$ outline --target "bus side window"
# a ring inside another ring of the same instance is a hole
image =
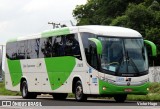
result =
[[[45,48],[45,57],[52,57],[52,37],[48,37],[47,39],[46,37],[46,41],[44,46]]]
[[[25,42],[27,41],[20,41],[18,42],[17,51],[17,59],[25,59],[25,50],[26,52],[25,47],[26,49],[25,45],[26,47]]]
[[[89,53],[89,49],[87,48],[85,48],[85,52],[87,61],[90,65],[91,62],[91,58]]]
[[[97,59],[97,53],[95,43],[89,43],[89,51],[90,61],[89,59],[90,64],[93,68],[98,69],[98,59],[97,61],[98,57]]]
[[[39,54],[39,58],[44,58],[45,56],[45,48],[46,38],[42,38],[41,40],[40,38],[40,47]]]
[[[6,57],[11,60],[13,60],[17,59],[17,42],[8,42],[6,48]]]
[[[26,52],[27,57],[26,55],[27,59],[32,59],[39,58],[39,49],[40,39],[31,39],[33,40],[28,40],[28,46]]]
[[[40,39],[36,39],[35,43],[36,41],[35,46],[35,51],[37,56],[35,57],[39,58],[39,53],[40,43]]]
[[[39,52],[39,57],[41,58],[50,57],[54,57],[55,55],[55,51],[54,47],[55,37],[53,36],[49,36],[51,37],[45,38],[40,39],[40,42],[39,49],[40,47]]]
[[[64,52],[65,47],[64,42],[64,36],[57,36],[54,41],[53,47],[53,51],[55,51],[55,56],[64,56],[65,54],[65,50]]]
[[[78,37],[76,33],[76,35],[74,34],[70,34],[66,36],[65,45],[66,45],[65,48],[65,55],[68,56],[73,56],[81,60],[82,59],[81,56],[80,48],[78,40]]]

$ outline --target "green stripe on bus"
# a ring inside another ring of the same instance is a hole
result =
[[[147,88],[148,88],[150,83],[148,82],[142,85],[134,86],[120,86],[109,83],[101,80],[99,80],[99,94],[147,94],[148,93]],[[132,89],[132,92],[125,92],[125,89]],[[103,90],[103,87],[106,87],[106,90]]]
[[[44,32],[40,35],[43,37],[48,37],[52,36],[63,35],[71,33],[70,32],[69,28],[63,28],[61,29],[54,29],[50,31],[46,32]]]
[[[19,84],[22,76],[22,71],[21,67],[20,60],[11,60],[7,59],[9,71],[11,78],[13,87],[14,86],[15,86]]]
[[[11,39],[6,42],[16,42],[17,40],[17,38],[13,39]]]
[[[52,91],[53,90],[57,89],[62,86],[66,83],[66,81],[70,75],[74,68],[76,63],[76,61],[74,57],[66,56],[64,57],[59,57],[49,58],[45,58],[45,61],[48,75]]]

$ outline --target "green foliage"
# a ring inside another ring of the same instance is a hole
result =
[[[105,24],[109,25],[111,23],[112,19],[117,17],[118,16],[123,15],[123,14],[125,11],[127,7],[128,3],[129,0],[88,0],[87,4],[83,5],[81,5],[77,6],[73,12],[73,15],[76,19],[78,23],[76,24],[79,25],[84,25],[86,21],[87,23],[85,24],[93,24],[91,25],[100,24]]]
[[[160,101],[160,95],[158,94],[150,94],[146,95],[129,95],[127,96],[127,100],[136,101]]]
[[[128,95],[127,98],[128,100],[141,101],[160,101],[160,83],[151,83],[150,87],[148,88],[150,89],[148,94],[146,95]]]
[[[155,93],[160,94],[160,83],[154,82],[156,83],[152,83],[149,88],[150,89],[149,93]]]
[[[122,26],[122,27],[126,25],[128,21],[128,16],[124,15],[123,16],[119,16],[115,19],[112,21],[111,25],[117,25]]]
[[[5,87],[4,83],[0,83],[0,95],[9,95],[14,96],[21,95],[20,92],[16,92],[10,91],[5,89]]]
[[[155,64],[160,66],[160,62],[159,64],[158,59],[160,59],[160,12],[160,0],[88,0],[88,2],[84,5],[80,5],[76,7],[76,8],[73,12],[73,16],[75,17],[77,21],[77,25],[106,25],[121,26],[131,28],[136,30],[140,32],[144,38],[145,39],[152,41],[157,45],[158,51],[158,56],[156,61],[155,59]]]

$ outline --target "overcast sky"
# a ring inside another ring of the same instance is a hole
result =
[[[32,34],[39,33],[45,30],[52,29],[52,25],[48,25],[48,21],[49,22],[63,23],[68,25],[71,23],[68,21],[72,20],[75,24],[75,19],[73,18],[72,13],[76,6],[77,5],[85,4],[87,0],[0,0],[0,43],[4,43],[9,39]]]

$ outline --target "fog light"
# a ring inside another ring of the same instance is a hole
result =
[[[101,88],[104,90],[106,90],[106,87]]]
[[[147,88],[147,91],[149,91],[149,88]]]

